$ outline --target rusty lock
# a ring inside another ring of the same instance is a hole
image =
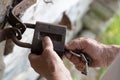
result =
[[[12,39],[13,42],[17,45],[21,47],[28,48],[30,48],[32,53],[34,53],[38,55],[40,55],[41,54],[43,50],[42,45],[42,41],[43,37],[48,36],[50,37],[53,43],[54,49],[58,54],[61,58],[63,55],[63,54],[67,52],[73,54],[77,54],[79,58],[80,57],[83,58],[84,62],[85,60],[85,69],[81,72],[86,75],[87,75],[88,70],[88,66],[91,62],[92,60],[89,56],[82,52],[78,51],[77,52],[75,51],[71,51],[64,49],[66,33],[66,27],[61,25],[55,25],[46,23],[38,22],[35,24],[29,24],[23,23],[18,19],[17,15],[19,15],[19,13],[28,7],[36,1],[37,0],[29,0],[32,2],[27,6],[24,4],[23,6],[23,2],[24,3],[28,4],[26,3],[29,1],[25,0],[18,0],[18,2],[12,5],[12,8],[11,6],[9,10],[8,8],[7,15],[8,21],[10,25],[12,25],[13,28],[2,30],[4,31],[0,31],[0,33],[3,33],[2,35],[0,34],[0,42],[6,39],[6,38],[11,39]],[[19,41],[22,37],[22,34],[25,32],[26,28],[30,28],[35,29],[33,39],[32,44],[28,43],[26,43]]]
[[[54,49],[58,54],[60,56],[62,56],[62,53],[64,53],[65,37],[66,37],[66,27],[61,25],[56,25],[44,23],[38,22],[36,24],[33,40],[32,43],[31,52],[38,54],[41,54],[43,51],[42,44],[42,40],[45,36],[49,36],[51,39],[53,43]]]
[[[13,42],[19,46],[27,48],[31,48],[31,52],[37,54],[37,55],[41,54],[43,50],[42,45],[42,40],[45,36],[49,36],[51,39],[53,43],[54,49],[58,54],[60,56],[62,56],[62,53],[64,53],[65,37],[66,37],[66,27],[61,25],[55,25],[46,23],[38,22],[37,21],[36,25],[30,24],[26,24],[27,27],[32,28],[34,29],[35,28],[34,34],[32,44],[28,43],[24,43],[19,41],[16,37],[13,37]]]
[[[37,22],[36,25],[30,24],[26,24],[27,27],[32,28],[34,29],[35,28],[34,34],[32,44],[28,43],[26,43],[19,41],[22,37],[21,35],[22,35],[21,31],[19,29],[15,28],[10,28],[4,29],[0,31],[0,42],[1,42],[7,39],[12,39],[13,42],[17,45],[21,47],[28,48],[30,48],[32,53],[39,55],[41,54],[43,50],[42,45],[42,40],[45,36],[49,36],[51,39],[53,43],[54,49],[61,58],[62,58],[63,54],[68,53],[73,54],[83,59],[85,63],[85,69],[82,71],[81,72],[85,75],[87,75],[88,71],[88,66],[91,62],[92,61],[90,57],[86,54],[78,50],[72,51],[67,50],[64,48],[65,42],[66,28],[64,26],[58,25],[49,24],[45,23]]]
[[[66,27],[61,25],[55,25],[46,23],[38,22],[37,21],[36,25],[30,24],[26,24],[27,27],[32,28],[34,29],[35,27],[34,35],[33,37],[32,44],[28,43],[24,43],[19,41],[16,37],[13,37],[13,42],[19,46],[27,48],[31,48],[31,52],[34,54],[40,55],[40,53],[41,55],[43,51],[42,42],[42,41],[45,36],[49,36],[51,39],[53,43],[54,49],[61,58],[62,58],[62,57],[65,53],[69,53],[74,54],[79,57],[80,57],[84,60],[85,64],[85,68],[82,72],[81,70],[82,74],[87,75],[88,71],[88,66],[91,62],[92,60],[90,56],[85,53],[82,53],[84,52],[78,50],[72,51],[66,50],[64,47],[65,43],[66,31]]]

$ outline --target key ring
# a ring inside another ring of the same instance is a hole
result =
[[[65,53],[70,53],[78,57],[81,57],[85,62],[85,67],[84,71],[81,71],[82,74],[87,75],[88,73],[88,67],[92,61],[92,58],[90,56],[83,52],[78,50],[75,50],[73,51],[65,49]]]

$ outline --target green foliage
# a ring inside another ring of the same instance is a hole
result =
[[[100,79],[100,78],[106,70],[107,68],[108,67],[104,67],[102,68],[101,68],[97,76],[97,80]]]
[[[80,80],[80,79],[76,77],[72,77],[73,79],[74,80]]]
[[[116,15],[115,16],[110,24],[107,29],[103,34],[102,37],[103,35],[102,39],[104,43],[109,44],[120,44],[120,13]]]

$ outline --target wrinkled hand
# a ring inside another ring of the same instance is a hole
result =
[[[61,59],[60,58],[53,49],[53,45],[51,39],[49,37],[45,37],[43,41],[43,53],[40,55],[30,54],[29,57],[30,63],[34,70],[41,75],[45,77],[49,80],[72,80],[70,74],[70,73],[64,65]]]
[[[67,44],[66,45],[66,49],[71,50],[79,50],[89,55],[92,59],[92,61],[89,66],[93,67],[97,67],[106,66],[107,64],[107,62],[108,52],[105,52],[105,45],[102,44],[92,39],[84,38],[77,38],[79,39],[75,39],[71,41]],[[70,61],[74,63],[76,68],[81,71],[83,71],[83,70],[85,67],[84,62],[81,58],[76,56],[72,54],[66,54],[66,56]]]

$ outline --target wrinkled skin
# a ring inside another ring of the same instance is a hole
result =
[[[43,53],[40,55],[30,54],[29,57],[30,63],[34,70],[41,75],[47,78],[47,80],[72,80],[71,77],[70,73],[64,65],[61,59],[56,53],[53,49],[53,45],[51,39],[49,37],[45,37],[43,41]]]
[[[112,61],[118,53],[119,51],[120,53],[120,46],[114,45],[105,45],[96,41],[92,39],[86,38],[78,38],[76,39],[75,39],[71,41],[67,44],[66,45],[66,49],[71,50],[76,50],[76,49],[81,51],[89,55],[92,59],[92,61],[89,66],[92,67],[99,67],[108,66]],[[81,57],[78,57],[72,54],[68,53],[67,55],[66,53],[66,56],[70,61],[74,63],[76,68],[81,71],[83,71],[85,67],[84,62],[85,61],[82,61]]]
[[[63,63],[59,56],[56,53],[53,48],[53,46],[52,42],[49,37],[45,37],[43,41],[43,53],[40,55],[31,54],[30,53],[29,58],[31,65],[35,71],[45,77],[49,80],[72,80],[71,77],[70,73]],[[84,38],[77,38],[79,39],[75,39],[71,41],[67,44],[66,45],[66,49],[71,50],[80,50],[84,52],[89,55],[92,59],[92,61],[89,66],[92,67],[97,67],[108,66],[113,60],[120,51],[120,46],[114,45],[105,45],[96,41],[92,39]],[[66,53],[66,57],[72,62],[73,62],[78,70],[83,71],[83,70],[85,67],[84,61],[80,58],[82,57],[78,57],[72,54],[68,53],[67,55]]]

